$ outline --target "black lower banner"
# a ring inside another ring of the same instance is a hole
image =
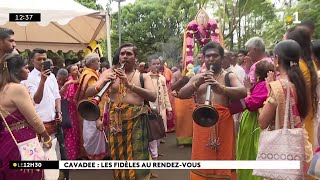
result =
[[[10,169],[59,169],[59,161],[10,161]]]

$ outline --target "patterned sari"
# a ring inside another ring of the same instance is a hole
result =
[[[271,91],[267,100],[269,102],[276,105],[277,106],[276,113],[275,121],[271,122],[270,127],[271,131],[273,129],[278,129],[283,128],[285,112],[285,105],[286,99],[285,101],[286,93],[286,88],[284,85],[285,81],[284,79],[280,79],[278,80],[270,83]],[[309,138],[307,130],[305,128],[305,122],[300,119],[299,113],[297,105],[297,98],[296,91],[293,87],[290,94],[290,98],[292,99],[292,106],[294,125],[295,128],[302,127],[305,129],[304,135],[304,139],[305,157],[306,161],[304,167],[305,173],[307,170],[308,166],[309,166],[307,162],[309,162],[313,156],[312,145],[309,141]],[[308,179],[312,179],[314,178],[308,177],[306,178]],[[290,127],[290,124],[288,124],[288,127]]]
[[[311,103],[309,103],[308,107],[305,107],[308,109],[308,113],[306,117],[305,117],[303,121],[304,121],[305,127],[309,135],[310,141],[313,146],[314,151],[316,147],[315,144],[315,136],[316,138],[315,131],[314,131],[316,125],[314,119],[316,116],[313,111],[312,105],[311,102],[312,102],[311,95],[311,77],[310,72],[306,63],[304,60],[300,59],[299,61],[299,65],[300,69],[301,70],[305,80],[306,84],[307,91],[307,95],[306,100]],[[315,63],[314,66],[315,67],[316,67]],[[317,72],[317,69],[316,70]]]
[[[79,86],[75,84],[71,84],[67,87],[64,98],[68,100],[68,106],[69,104],[68,110],[70,115],[71,125],[72,127],[69,129],[64,129],[65,137],[65,143],[69,160],[75,160],[78,158],[80,151],[80,132],[79,121],[76,102],[74,101],[74,97]],[[68,80],[73,80],[72,76],[69,76]]]
[[[9,167],[9,161],[21,161],[21,156],[18,148],[8,130],[5,129],[5,125],[1,117],[0,118],[0,156],[0,180],[39,180],[43,178],[43,170],[33,170],[29,171],[23,170],[11,170]],[[17,130],[11,130],[14,136],[18,143],[32,139],[36,137],[36,133],[33,129],[29,127],[25,127]],[[12,115],[6,117],[5,119],[9,126],[14,124],[21,123],[25,118],[18,109],[14,112],[10,114]],[[14,118],[12,117],[16,117],[19,121]]]

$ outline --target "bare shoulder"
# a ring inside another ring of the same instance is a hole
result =
[[[149,73],[143,73],[143,76],[144,80],[149,79],[151,79],[151,77]]]
[[[24,85],[17,83],[12,83],[8,84],[8,85],[5,90],[11,94],[16,96],[17,95],[25,94],[29,92],[28,91],[27,89]]]
[[[228,72],[230,73],[227,72],[223,75],[226,76],[226,74],[230,74],[228,75],[230,80],[238,77],[237,76],[234,72]]]

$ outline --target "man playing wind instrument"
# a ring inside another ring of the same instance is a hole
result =
[[[196,103],[203,104],[205,100],[207,86],[211,83],[211,93],[213,93],[211,101],[214,108],[219,112],[219,118],[217,123],[211,127],[202,127],[193,122],[193,137],[192,156],[192,160],[235,160],[235,139],[233,119],[229,109],[229,103],[230,99],[241,99],[247,96],[245,88],[234,73],[228,73],[223,70],[221,66],[224,55],[224,50],[219,43],[211,42],[204,46],[203,53],[205,59],[205,63],[207,70],[211,65],[213,68],[213,72],[209,71],[197,74],[190,79],[189,81],[178,93],[178,98],[187,98],[195,93],[196,99]],[[236,179],[236,174],[229,169],[227,170],[218,170],[209,169],[205,170],[192,170],[191,175],[191,180],[218,179]]]
[[[121,45],[119,57],[120,64],[124,64],[124,70],[119,68],[113,68],[104,72],[101,76],[108,74],[111,76],[117,76],[107,93],[110,99],[109,111],[110,125],[110,137],[109,135],[110,156],[112,160],[149,160],[148,138],[147,127],[147,118],[148,108],[144,105],[144,101],[148,101],[155,102],[157,97],[156,94],[157,94],[152,82],[150,75],[146,74],[141,74],[143,77],[144,88],[141,87],[140,78],[140,72],[134,68],[137,58],[137,48],[131,43]],[[128,170],[116,170],[114,172],[114,178],[117,180],[127,179],[134,180],[142,180],[150,178],[150,170],[143,169],[135,170],[132,169]],[[106,83],[103,79],[99,79],[96,85],[102,87]]]
[[[103,132],[101,130],[103,129],[102,116],[101,116],[95,121],[90,121],[80,118],[79,117],[80,123],[80,133],[82,136],[81,138],[80,136],[81,150],[80,154],[81,158],[88,158],[94,160],[101,160],[107,156],[107,147]],[[93,97],[98,93],[100,89],[95,84],[98,79],[106,81],[113,78],[112,76],[99,76],[98,72],[97,72],[100,68],[100,59],[98,54],[94,53],[91,53],[85,56],[85,64],[86,68],[82,72],[79,83],[79,87],[75,96],[75,101],[79,102],[84,99],[88,99],[89,100]],[[103,96],[99,104],[100,111],[100,115],[102,115],[104,110],[104,105],[107,97]],[[83,140],[83,145],[85,153],[82,147],[82,142]]]

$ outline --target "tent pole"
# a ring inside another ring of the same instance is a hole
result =
[[[110,18],[109,13],[108,11],[110,10],[105,11],[106,15],[105,13],[106,28],[107,42],[108,60],[111,68],[112,64],[111,48],[111,41],[110,37],[111,39],[110,32]]]

